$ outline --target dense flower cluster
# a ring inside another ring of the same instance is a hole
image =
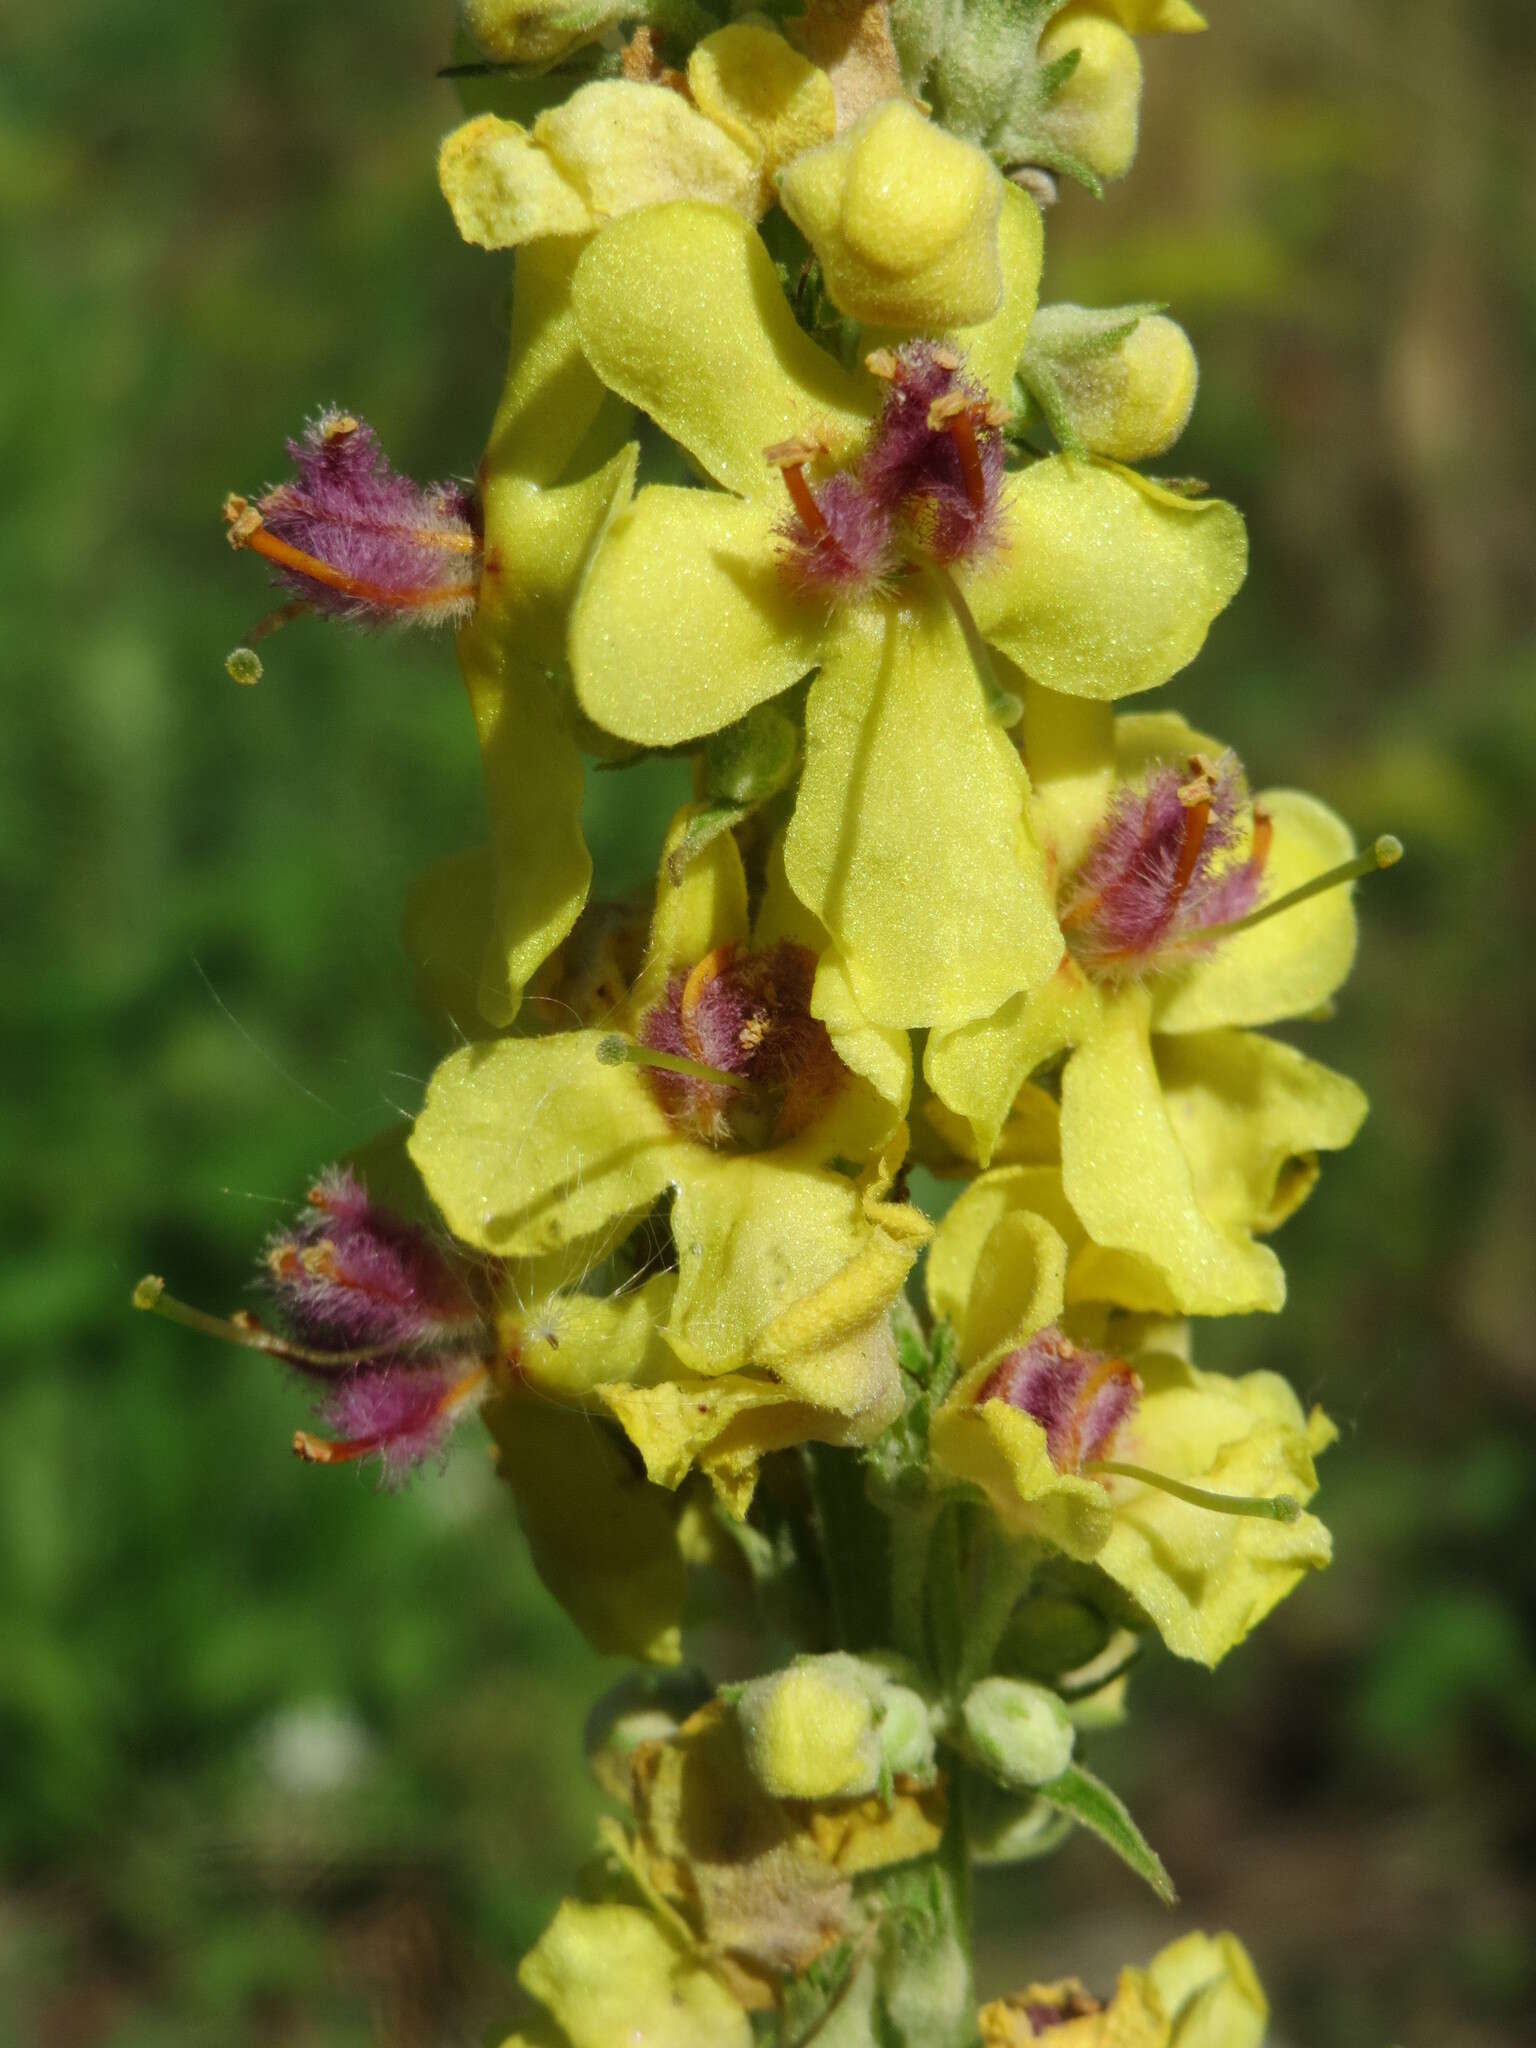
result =
[[[296,479],[226,508],[231,542],[261,554],[300,606],[364,622],[453,623],[485,770],[488,845],[426,878],[406,923],[424,985],[455,1033],[412,1128],[371,1148],[388,1204],[349,1166],[325,1174],[262,1267],[275,1326],[244,1313],[221,1326],[143,1283],[141,1302],[274,1355],[318,1387],[327,1435],[295,1440],[312,1461],[372,1460],[396,1482],[482,1410],[544,1579],[596,1646],[674,1670],[623,1686],[593,1715],[592,1767],[621,1805],[587,1881],[524,1962],[528,2048],[745,2048],[749,2041],[1257,2048],[1265,2004],[1240,1945],[1191,1933],[1110,1988],[1049,1981],[976,2010],[965,1921],[965,1863],[1035,1856],[1084,1826],[1171,1899],[1168,1873],[1080,1750],[1120,1715],[1143,1640],[1214,1665],[1331,1552],[1310,1503],[1333,1425],[1274,1374],[1203,1371],[1191,1318],[1280,1309],[1285,1276],[1269,1241],[1366,1113],[1358,1089],[1263,1027],[1321,1013],[1352,966],[1355,878],[1397,857],[1300,791],[1253,792],[1235,753],[1166,710],[1115,711],[1188,665],[1245,574],[1245,529],[1231,505],[1136,469],[1178,438],[1196,393],[1189,341],[1155,308],[1037,308],[1045,208],[1063,175],[1097,189],[1135,154],[1141,36],[1203,27],[1188,0],[965,0],[960,6],[817,0],[782,28],[638,1],[464,0],[469,71],[491,101],[443,144],[442,189],[467,241],[516,251],[509,377],[475,486],[420,489],[392,473],[358,418],[325,412],[290,447]],[[661,846],[650,908],[596,898],[581,824],[585,763],[687,754],[694,781]]]

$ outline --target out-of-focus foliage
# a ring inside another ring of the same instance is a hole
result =
[[[509,2005],[510,1972],[591,1834],[575,1721],[597,1674],[537,1585],[475,1447],[397,1500],[288,1459],[296,1400],[256,1363],[130,1317],[126,1290],[151,1265],[214,1303],[240,1301],[251,1249],[316,1167],[416,1100],[437,1045],[415,1018],[392,920],[414,872],[479,835],[478,762],[448,648],[297,626],[264,648],[266,680],[241,691],[221,666],[263,601],[218,534],[219,497],[280,472],[282,437],[324,401],[363,408],[408,472],[470,471],[500,378],[506,271],[458,242],[434,188],[433,150],[456,105],[432,74],[451,49],[447,0],[220,8],[61,0],[8,21],[0,80],[0,454],[7,498],[0,557],[10,728],[0,767],[0,872],[5,902],[5,1428],[0,1433],[0,2006],[18,2038],[91,2048],[473,2040]],[[1348,1426],[1325,1479],[1339,1562],[1216,1678],[1156,1663],[1135,1677],[1151,1699],[1106,1758],[1178,1878],[1191,1917],[1244,1930],[1289,2040],[1319,2048],[1426,2039],[1444,2048],[1514,2045],[1535,2000],[1516,1783],[1536,1753],[1536,1544],[1533,989],[1536,952],[1536,177],[1536,41],[1522,0],[1224,0],[1209,37],[1149,54],[1144,144],[1133,192],[1062,200],[1047,295],[1092,304],[1157,287],[1198,346],[1203,388],[1178,460],[1246,508],[1254,575],[1180,692],[1181,709],[1229,734],[1257,775],[1315,786],[1362,831],[1400,831],[1411,860],[1361,897],[1371,933],[1328,1054],[1368,1084],[1376,1116],[1287,1234],[1288,1314],[1214,1331],[1207,1364],[1279,1367]],[[983,1989],[1071,1969],[1093,1979],[1167,1932],[1087,1847],[1049,1871],[988,1882]],[[671,794],[660,771],[650,819],[615,819],[598,775],[591,822],[599,865],[631,879]]]

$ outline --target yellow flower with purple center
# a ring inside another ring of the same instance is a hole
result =
[[[816,926],[786,888],[777,856],[752,915],[741,857],[729,834],[714,839],[673,878],[694,812],[683,812],[668,835],[645,964],[604,1028],[592,1027],[468,1046],[438,1068],[411,1141],[412,1158],[457,1239],[501,1258],[537,1257],[593,1242],[611,1248],[668,1201],[660,1343],[625,1376],[583,1369],[572,1379],[561,1351],[539,1364],[540,1385],[616,1413],[639,1447],[653,1477],[674,1486],[706,1450],[718,1485],[749,1491],[757,1454],[768,1442],[866,1435],[887,1423],[900,1393],[886,1313],[928,1231],[920,1215],[885,1196],[907,1141],[903,1116],[911,1069],[905,1041],[861,1018]]]
[[[1349,1143],[1367,1107],[1355,1084],[1251,1027],[1314,1014],[1343,983],[1353,959],[1357,925],[1347,883],[1401,851],[1387,839],[1357,855],[1349,829],[1314,797],[1282,789],[1251,799],[1236,760],[1171,713],[1120,716],[1034,692],[1024,722],[1036,827],[1049,850],[1067,956],[1045,989],[1007,1004],[990,1019],[931,1039],[924,1071],[943,1109],[970,1128],[963,1145],[976,1160],[1059,1161],[1065,1198],[1093,1250],[1092,1296],[1155,1312],[1226,1313],[1280,1308],[1285,1277],[1273,1252],[1257,1240],[1292,1215],[1315,1183],[1318,1154]]]
[[[1303,1509],[1317,1488],[1314,1459],[1335,1434],[1320,1410],[1307,1415],[1283,1379],[1262,1371],[1235,1379],[1197,1369],[1181,1352],[1182,1332],[1098,1307],[1065,1309],[1069,1245],[1037,1209],[1039,1174],[1015,1167],[982,1175],[940,1223],[928,1259],[929,1304],[956,1329],[961,1376],[931,1423],[930,1441],[937,1472],[981,1491],[1007,1529],[1095,1565],[1130,1599],[1175,1653],[1213,1665],[1307,1575],[1331,1556],[1327,1531]]]
[[[1106,699],[1160,683],[1191,658],[1244,573],[1243,525],[1230,506],[1182,499],[1111,465],[1055,458],[1007,471],[999,425],[1035,300],[1041,233],[1034,203],[1010,191],[1001,212],[999,249],[1005,286],[999,311],[975,328],[879,342],[860,371],[847,371],[797,326],[764,245],[746,222],[720,209],[680,203],[629,215],[593,238],[576,266],[573,300],[583,351],[607,386],[651,416],[719,489],[649,484],[613,520],[593,556],[571,616],[570,658],[579,700],[598,727],[643,747],[695,743],[816,672],[805,704],[805,764],[784,849],[788,880],[843,958],[858,1006],[878,1026],[959,1025],[1048,980],[1063,951],[1041,850],[1028,820],[1028,778],[1002,724],[1011,688],[995,674],[990,646],[1047,687]]]

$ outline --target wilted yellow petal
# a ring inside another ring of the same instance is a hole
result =
[[[751,2048],[752,2030],[746,2014],[717,1979],[682,1950],[649,1912],[628,1904],[588,1904],[567,1900],[518,1970],[519,1982],[560,2022],[573,2048],[614,2048],[619,2041],[643,2044],[643,2048]]]
[[[1258,1025],[1304,1015],[1326,1002],[1347,977],[1354,959],[1358,934],[1352,887],[1341,887],[1312,898],[1245,932],[1218,942],[1212,951],[1157,989],[1153,1026],[1160,1032],[1204,1031],[1226,1025]],[[1256,806],[1272,820],[1273,836],[1264,868],[1261,902],[1275,899],[1355,855],[1354,835],[1339,817],[1318,800],[1297,790],[1263,792]]]
[[[739,493],[785,504],[779,476],[764,460],[764,448],[792,438],[805,438],[840,456],[860,443],[869,422],[866,389],[798,327],[771,260],[755,230],[740,216],[720,207],[681,203],[644,209],[610,225],[591,241],[577,266],[574,301],[584,349],[603,382],[655,419],[716,481]]]
[[[508,249],[534,239],[582,234],[595,226],[594,217],[580,190],[520,125],[485,113],[463,124],[444,139],[438,158],[438,180],[462,239],[489,250]]]
[[[1016,751],[990,716],[960,629],[937,596],[906,612],[851,614],[829,645],[807,703],[805,769],[784,855],[790,883],[827,928],[846,967],[856,1001],[873,1023],[894,1027],[960,1023],[991,1013],[1016,993],[1043,984],[1061,957],[1061,942],[1041,855],[1026,820],[1027,782]]]
[[[1247,542],[1241,515],[1223,500],[1186,500],[1118,467],[1057,456],[1041,460],[1010,482],[1005,499],[1007,549],[969,577],[965,587],[982,632],[1035,682],[1070,694],[1105,700],[1161,684],[1194,658],[1212,622],[1240,587],[1246,570]]]
[[[532,138],[585,201],[595,222],[670,201],[690,199],[727,206],[748,217],[756,212],[758,177],[756,158],[669,87],[626,80],[599,80],[580,87],[570,98],[540,114],[533,127]]]
[[[648,1208],[673,1178],[680,1145],[647,1084],[634,1067],[602,1065],[596,1054],[603,1034],[585,1029],[545,1038],[505,1040],[464,1048],[442,1063],[433,1075],[408,1150],[449,1228],[463,1243],[504,1256],[534,1256],[602,1231]]]
[[[1317,1152],[1341,1149],[1353,1140],[1367,1112],[1367,1102],[1358,1085],[1285,1044],[1253,1032],[1220,1031],[1160,1037],[1154,1041],[1156,1065],[1168,1117],[1188,1164],[1200,1210],[1215,1223],[1240,1231],[1277,1229],[1309,1193],[1316,1175],[1306,1169]]]
[[[869,110],[843,136],[795,159],[779,176],[780,202],[816,251],[831,299],[847,316],[868,324],[946,330],[990,320],[1001,302],[1003,282],[997,253],[1003,182],[985,153],[928,122],[908,101],[889,100]]]
[[[1127,1288],[1125,1269],[1116,1269],[1117,1291],[1104,1294],[1128,1307],[1215,1315],[1279,1308],[1284,1300],[1284,1275],[1272,1251],[1253,1242],[1240,1225],[1206,1214],[1170,1105],[1166,1104],[1148,1033],[1148,997],[1138,989],[1105,1000],[1100,1022],[1069,1059],[1062,1079],[1062,1176],[1067,1197],[1095,1246],[1132,1255],[1159,1277],[1142,1292]]]
[[[829,76],[771,28],[737,22],[706,37],[695,46],[687,65],[688,84],[697,108],[758,162],[762,181],[759,193],[760,211],[772,203],[776,172],[801,152],[833,137],[837,109]]]
[[[541,1578],[597,1651],[665,1664],[679,1663],[686,1574],[676,1535],[674,1506],[669,1497],[636,1475],[615,1433],[584,1413],[537,1398],[508,1397],[492,1403],[485,1413],[497,1442],[499,1469],[512,1487],[535,1566]]]
[[[641,745],[677,745],[728,725],[805,674],[817,659],[821,620],[790,592],[778,561],[774,533],[777,511],[769,501],[742,501],[718,492],[650,485],[615,519],[593,561],[571,615],[570,654],[578,695],[589,716],[606,731]]]

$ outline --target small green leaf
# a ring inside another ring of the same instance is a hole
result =
[[[1099,1836],[1134,1871],[1145,1880],[1164,1904],[1173,1905],[1177,1895],[1165,1866],[1140,1831],[1119,1796],[1093,1774],[1074,1764],[1057,1778],[1040,1788],[1040,1795],[1060,1811]]]

